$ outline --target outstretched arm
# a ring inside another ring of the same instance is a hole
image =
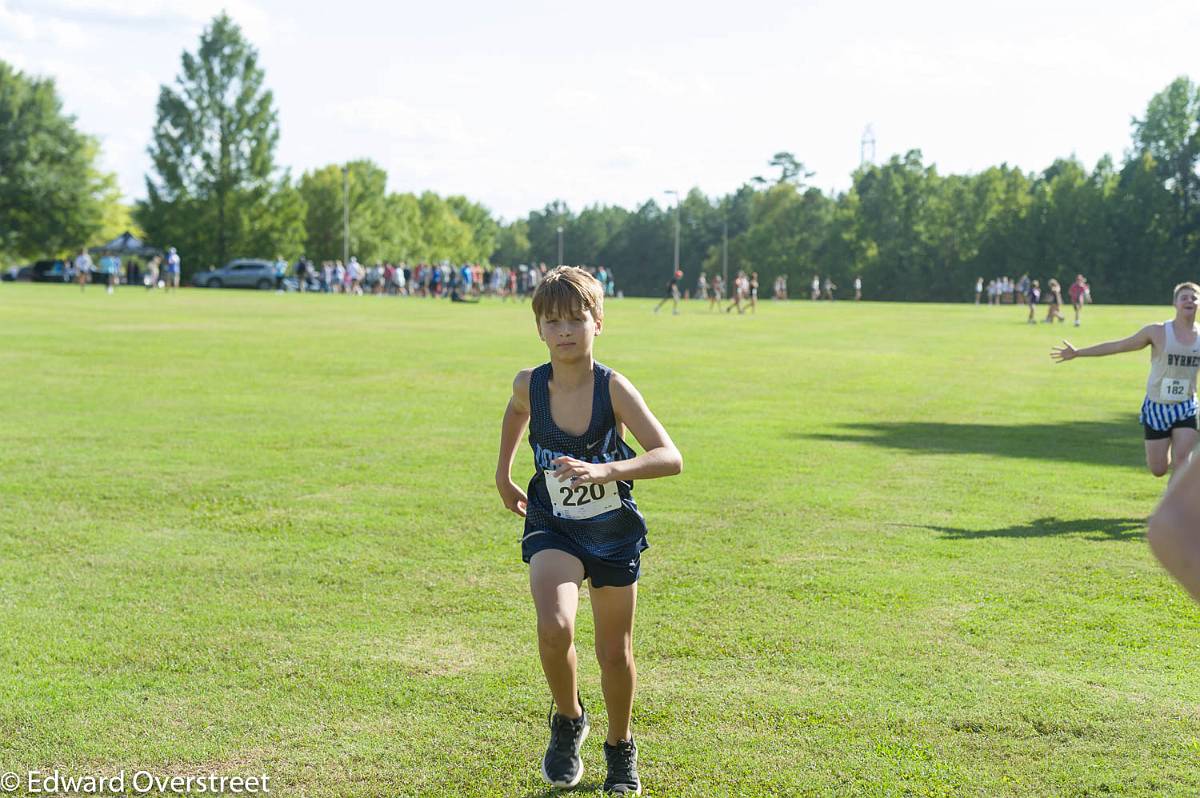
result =
[[[513,391],[503,416],[499,453],[495,478],[497,488],[507,509],[522,517],[526,516],[527,497],[525,493],[511,478],[511,470],[516,451],[527,427],[530,415],[529,398],[529,370],[524,370],[518,374],[513,383]]]
[[[620,480],[648,479],[679,474],[682,469],[682,456],[661,424],[649,409],[641,395],[625,377],[614,372],[610,380],[610,393],[617,423],[628,428],[645,451],[632,459],[599,464],[588,463],[568,457],[561,457],[553,461],[556,467],[555,474],[559,479],[570,478],[572,484],[600,484]]]
[[[1068,341],[1063,340],[1063,346],[1053,348],[1050,355],[1057,362],[1065,362],[1078,357],[1100,357],[1119,353],[1136,351],[1154,343],[1153,330],[1159,325],[1148,325],[1127,338],[1103,343],[1079,349],[1074,348]]]

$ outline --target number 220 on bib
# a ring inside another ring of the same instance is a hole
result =
[[[574,520],[588,519],[621,507],[621,501],[616,482],[600,484],[571,485],[569,481],[560,482],[554,475],[554,471],[544,471],[546,484],[556,517]]]

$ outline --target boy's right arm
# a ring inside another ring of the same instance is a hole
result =
[[[512,480],[511,470],[516,451],[527,427],[530,415],[529,388],[531,369],[526,369],[518,373],[513,383],[513,390],[503,417],[499,453],[495,479],[497,488],[507,509],[522,517],[526,516],[527,497],[524,491]]]
[[[1129,337],[1121,340],[1107,342],[1076,350],[1068,341],[1063,341],[1063,346],[1052,349],[1051,356],[1056,362],[1064,362],[1079,357],[1096,357],[1141,350],[1147,346],[1156,344],[1155,333],[1162,325],[1153,324],[1148,325]]]

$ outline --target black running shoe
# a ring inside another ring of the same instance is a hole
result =
[[[637,749],[632,737],[627,741],[622,741],[614,746],[604,743],[604,749],[608,773],[603,786],[605,793],[627,795],[640,795],[642,791],[637,769]]]
[[[550,742],[542,763],[542,775],[546,782],[553,786],[569,788],[578,784],[583,774],[583,765],[580,755],[580,749],[589,732],[590,726],[587,713],[580,699],[580,706],[583,711],[579,718],[571,719],[555,712],[552,705],[548,722],[551,730]]]

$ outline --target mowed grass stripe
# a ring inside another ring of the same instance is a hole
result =
[[[0,292],[0,375],[7,392],[0,436],[0,624],[0,766],[100,773],[139,767],[174,773],[268,771],[280,795],[537,795],[547,695],[537,662],[517,518],[506,515],[491,486],[500,417],[516,370],[545,360],[527,302],[460,306],[432,300],[192,291],[169,295],[6,284]],[[1123,336],[1169,309],[1089,306],[1083,327],[1026,325],[1020,308],[764,301],[755,316],[711,314],[694,302],[679,317],[652,314],[649,300],[610,301],[596,357],[632,378],[685,454],[682,477],[639,483],[635,494],[651,525],[635,640],[641,682],[634,720],[650,795],[1188,795],[1197,792],[1197,611],[1154,563],[1143,541],[1144,520],[1165,483],[1145,475],[1137,416],[1147,368],[1144,354],[1053,365],[1046,354],[1064,334],[1079,345]],[[604,727],[586,598],[578,624],[583,694]],[[585,748],[585,788],[598,789],[604,765],[598,742]],[[516,479],[529,479],[529,453],[520,451]]]

